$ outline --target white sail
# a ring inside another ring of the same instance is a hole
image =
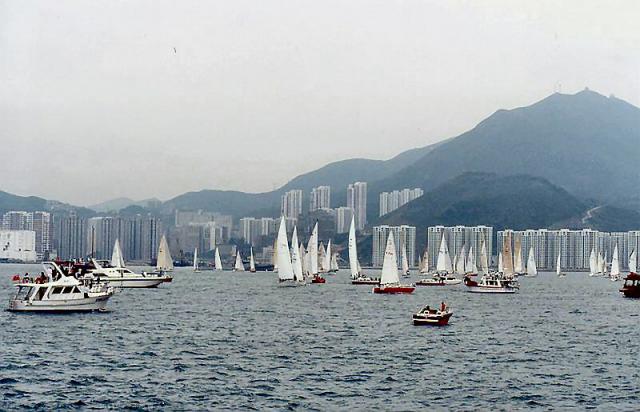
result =
[[[214,257],[215,265],[215,270],[219,271],[223,270],[220,254],[218,249],[216,246],[215,253],[215,259]]]
[[[425,274],[429,272],[429,259],[428,252],[425,248],[424,254],[422,260],[422,267],[420,271],[420,273]]]
[[[486,276],[489,272],[489,263],[486,245],[483,238],[481,245],[480,263],[481,265],[481,274]]]
[[[253,254],[253,249],[251,246],[250,253],[250,270],[251,272],[255,272],[256,271],[254,255]]]
[[[123,268],[126,266],[125,265],[122,253],[119,242],[119,239],[116,239],[114,245],[110,264],[111,264],[112,267],[117,268]]]
[[[612,259],[610,275],[613,277],[616,277],[620,275],[619,254],[618,247],[617,243],[614,248]]]
[[[503,272],[506,276],[510,276],[514,274],[513,258],[512,247],[511,233],[509,230],[505,235],[503,242],[502,258],[503,260]]]
[[[597,273],[602,274],[604,274],[604,266],[605,266],[603,257],[601,252],[598,253],[597,268]]]
[[[308,273],[308,257],[304,247],[303,243],[300,243],[299,248],[299,255],[301,263],[303,275],[307,273]]]
[[[198,272],[199,271],[198,258],[198,249],[196,248],[194,249],[193,262],[193,270],[194,272]]]
[[[590,275],[594,275],[598,272],[597,259],[596,254],[594,249],[592,248],[589,261]]]
[[[358,278],[361,274],[359,270],[359,266],[357,252],[357,246],[355,226],[355,221],[353,217],[350,226],[348,242],[349,262],[352,280]]]
[[[395,284],[399,283],[398,264],[396,254],[395,244],[394,239],[393,233],[394,232],[390,231],[387,241],[383,263],[382,271],[380,280],[380,284],[383,285]]]
[[[556,273],[557,275],[561,275],[561,257],[560,252],[557,257],[556,269]]]
[[[331,248],[331,240],[329,240],[327,246],[323,259],[324,260],[322,265],[325,272],[329,272],[331,269],[331,255],[332,257]]]
[[[245,271],[245,269],[244,265],[242,261],[241,255],[239,250],[238,249],[236,256],[236,258],[234,268],[235,271]]]
[[[401,254],[402,266],[402,270],[403,274],[405,274],[409,273],[409,267],[407,255],[406,246],[404,243],[402,246]]]
[[[450,255],[449,256],[448,246],[445,237],[444,232],[443,234],[439,250],[438,255],[436,266],[436,271],[441,272],[453,273],[453,268]]]
[[[295,280],[299,282],[304,282],[304,276],[302,266],[302,262],[301,258],[299,254],[299,249],[297,232],[297,228],[298,227],[294,226],[292,238],[291,243],[292,248],[291,257],[292,267]]]
[[[637,256],[635,248],[631,253],[629,257],[629,262],[628,264],[629,272],[633,273],[637,273]]]
[[[524,264],[522,250],[521,240],[519,236],[515,236],[514,243],[514,272],[519,274],[524,273]]]
[[[290,280],[294,280],[294,275],[293,268],[286,231],[286,223],[283,215],[279,228],[277,240],[277,252],[278,250],[277,258],[278,276],[281,281]]]
[[[273,270],[276,271],[278,270],[277,257],[277,246],[278,244],[277,237],[274,241],[272,256],[272,258]]]
[[[503,256],[502,251],[500,251],[498,257],[498,271],[499,273],[503,273],[504,271]]]
[[[469,251],[467,255],[467,259],[465,265],[465,273],[477,273],[477,268],[475,256],[473,249],[473,246],[470,246]]]
[[[157,257],[157,264],[156,269],[159,271],[171,271],[174,269],[173,260],[170,253],[168,243],[165,236],[163,235],[160,242]]]
[[[463,246],[458,257],[457,257],[455,265],[454,264],[456,274],[463,274],[467,271],[465,270],[466,260],[466,250],[465,246]]]
[[[532,246],[529,251],[529,253],[527,263],[527,275],[530,276],[537,276],[538,271],[537,270],[537,266],[536,264],[534,250]]]
[[[318,274],[318,223],[316,222],[307,246],[307,252],[310,256],[310,275],[313,276]]]
[[[337,258],[338,254],[337,253],[333,253],[331,257],[331,261],[330,268],[332,271],[338,271],[339,269]]]

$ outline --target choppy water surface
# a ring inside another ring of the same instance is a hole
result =
[[[370,286],[351,286],[346,270],[328,278],[328,284],[297,288],[277,288],[274,274],[193,273],[188,269],[178,269],[173,283],[156,289],[123,291],[109,301],[110,312],[93,314],[39,315],[0,313],[0,409],[36,408],[42,410],[124,408],[156,410],[218,409],[381,410],[562,408],[636,410],[640,407],[640,302],[622,298],[616,291],[621,284],[573,273],[561,280],[550,274],[523,280],[521,292],[515,295],[477,295],[466,293],[463,286],[447,288],[420,288],[411,296],[373,296]],[[421,304],[437,304],[443,299],[452,305],[455,313],[448,328],[413,327],[410,316]],[[0,298],[5,309],[11,291],[10,273],[40,270],[37,266],[1,265]]]

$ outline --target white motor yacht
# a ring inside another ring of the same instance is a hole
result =
[[[94,259],[91,260],[93,268],[89,273],[94,277],[108,281],[111,286],[121,288],[150,288],[159,286],[162,283],[172,281],[172,277],[161,271],[149,273],[145,272],[138,274],[125,267],[114,267],[107,262],[101,262]]]
[[[422,279],[417,282],[416,281],[416,285],[423,286],[438,286],[457,285],[463,282],[458,278],[451,274],[445,273],[435,273],[431,279]]]
[[[52,262],[46,262],[44,266],[47,274],[36,278],[25,277],[17,280],[16,285],[17,291],[10,301],[8,310],[15,312],[83,312],[104,311],[108,300],[113,294],[113,289],[105,282],[95,279],[86,278],[79,280],[72,276],[67,276],[57,264]]]
[[[506,278],[500,274],[492,273],[482,277],[479,282],[473,280],[469,277],[465,277],[464,282],[467,287],[469,292],[476,293],[515,293],[519,288],[518,283],[511,279]]]

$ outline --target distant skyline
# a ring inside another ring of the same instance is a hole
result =
[[[605,95],[612,94],[640,107],[640,29],[640,3],[633,1],[540,1],[323,1],[293,0],[213,2],[138,1],[134,2],[0,1],[0,104],[1,190],[21,195],[33,195],[84,206],[120,197],[168,199],[185,192],[212,189],[260,192],[275,189],[294,177],[338,160],[360,157],[386,159],[407,150],[461,134],[497,110],[529,105],[555,92],[574,93],[587,87]]]

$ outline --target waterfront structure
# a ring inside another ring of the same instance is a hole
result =
[[[487,256],[491,256],[493,249],[493,227],[481,225],[475,226],[458,226],[449,227],[441,226],[427,227],[427,247],[429,258],[429,269],[435,269],[438,253],[444,233],[445,240],[447,244],[449,252],[452,257],[459,256],[462,248],[465,247],[467,254],[471,246],[473,248],[477,266],[480,267],[480,254],[483,240],[487,251]]]
[[[36,247],[36,232],[32,230],[0,230],[0,259],[7,260],[13,260],[27,262],[33,262],[37,260]]]
[[[309,210],[314,211],[320,209],[326,209],[330,208],[331,190],[331,186],[319,186],[311,190],[310,199],[310,205]]]
[[[367,182],[354,182],[356,183],[349,184],[347,188],[347,206],[353,210],[355,221],[356,230],[363,230],[367,222]]]
[[[409,202],[421,197],[424,193],[423,189],[417,188],[412,189],[406,188],[401,190],[397,190],[390,192],[382,192],[379,196],[379,216],[383,216],[395,210]]]
[[[416,227],[407,225],[395,226],[382,225],[380,226],[374,226],[372,230],[372,263],[374,267],[381,267],[384,260],[384,255],[388,236],[390,232],[393,232],[397,256],[401,256],[401,247],[404,243],[406,246],[408,262],[410,267],[415,266],[416,246]]]
[[[302,202],[303,194],[302,190],[290,190],[282,195],[281,202],[281,213],[285,218],[292,219],[297,219],[302,212]]]
[[[36,235],[35,242],[35,248],[37,256],[40,260],[47,258],[53,247],[53,220],[52,216],[49,212],[41,211],[30,212],[22,211],[9,211],[4,214],[2,220],[2,230],[34,231]]]
[[[565,270],[573,270],[578,271],[589,270],[589,261],[592,249],[597,255],[607,256],[607,263],[611,261],[616,245],[618,246],[620,267],[624,269],[628,269],[628,258],[633,250],[637,251],[640,244],[640,231],[620,232],[602,232],[590,229],[571,230],[567,229],[552,230],[546,229],[531,229],[520,231],[506,230],[497,232],[497,246],[500,251],[504,240],[506,232],[510,232],[513,240],[520,238],[522,243],[523,261],[528,259],[529,250],[533,248],[536,264],[539,270],[555,270],[557,256],[560,255],[561,267]]]
[[[350,227],[351,221],[354,214],[353,209],[349,207],[339,207],[335,209],[336,223],[336,233],[340,234],[348,232]]]

